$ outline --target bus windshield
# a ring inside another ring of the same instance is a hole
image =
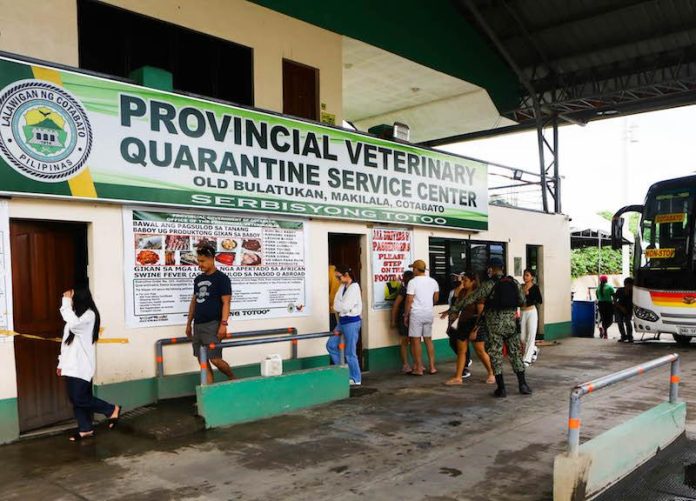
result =
[[[694,244],[691,232],[694,194],[688,190],[678,190],[678,191],[659,193],[650,196],[645,205],[641,226],[641,246],[640,267],[651,269],[685,269],[689,265],[690,247]]]

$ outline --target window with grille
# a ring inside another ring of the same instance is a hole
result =
[[[439,304],[446,304],[453,285],[451,274],[457,274],[467,271],[471,271],[481,276],[485,276],[490,258],[497,257],[506,262],[506,246],[503,242],[480,241],[457,239],[429,238],[429,247],[430,276],[436,280],[440,286],[440,299]]]

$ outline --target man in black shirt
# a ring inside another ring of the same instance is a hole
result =
[[[629,277],[624,280],[624,287],[617,289],[614,298],[614,303],[615,315],[621,336],[619,342],[624,342],[633,343],[632,316],[633,310],[632,295],[633,279]]]
[[[229,278],[215,267],[215,249],[211,246],[203,246],[197,249],[197,258],[199,267],[202,273],[194,279],[194,291],[189,308],[186,329],[186,336],[192,338],[194,356],[200,358],[200,346],[218,342],[226,338],[231,299],[231,283]],[[213,383],[213,375],[211,363],[214,365],[230,379],[234,378],[231,368],[222,358],[222,347],[212,349],[208,348],[207,377],[208,385]]]

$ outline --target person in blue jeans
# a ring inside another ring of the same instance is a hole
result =
[[[92,419],[93,413],[103,414],[108,420],[108,429],[113,429],[117,425],[121,411],[121,405],[115,405],[95,397],[92,392],[92,380],[95,374],[96,356],[96,343],[99,337],[100,325],[100,315],[88,286],[81,286],[64,292],[60,312],[65,323],[56,373],[65,380],[69,398],[72,404],[79,429],[68,439],[75,442],[91,438],[95,435]]]
[[[362,299],[360,286],[356,281],[353,271],[347,266],[336,266],[336,276],[341,284],[334,298],[334,310],[339,314],[339,321],[334,331],[335,335],[329,338],[326,346],[332,361],[336,365],[340,364],[340,334],[343,334],[345,341],[345,354],[348,367],[351,386],[361,386],[361,372],[356,352],[361,326]]]

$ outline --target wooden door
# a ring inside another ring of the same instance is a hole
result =
[[[318,121],[319,117],[319,70],[315,68],[288,60],[283,59],[283,113],[294,116],[308,119]]]
[[[347,266],[352,269],[357,280],[360,280],[361,274],[361,248],[359,235],[341,234],[329,234],[329,263],[338,266]],[[361,331],[356,349],[361,369],[364,368],[363,359],[362,329]],[[367,309],[365,304],[363,310],[363,319],[367,318]],[[363,292],[365,298],[364,289],[366,285],[361,283],[360,285]]]
[[[59,311],[62,292],[86,281],[86,229],[84,225],[31,221],[11,221],[10,227],[15,331],[45,338],[61,338],[64,324]],[[56,423],[70,418],[72,413],[63,382],[56,374],[57,359],[61,344],[57,342],[15,337],[15,344],[19,421],[22,432]]]

